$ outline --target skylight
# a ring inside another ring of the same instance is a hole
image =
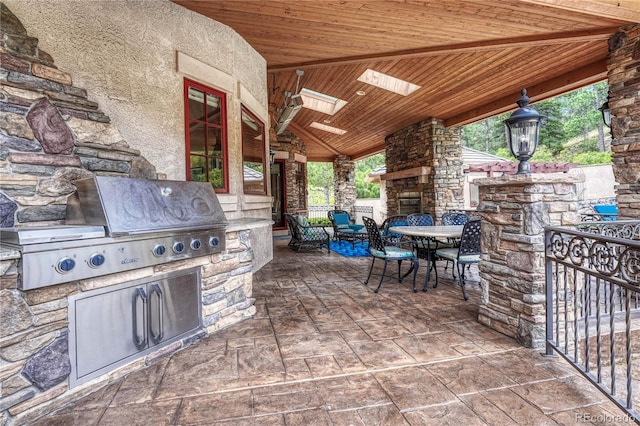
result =
[[[323,124],[316,122],[311,122],[310,127],[340,135],[344,135],[347,131],[345,130]]]
[[[346,101],[327,95],[305,88],[303,88],[300,92],[303,102],[303,107],[326,114],[333,115],[348,103]]]
[[[404,96],[409,95],[422,86],[419,86],[383,73],[369,69],[367,69],[357,80]]]

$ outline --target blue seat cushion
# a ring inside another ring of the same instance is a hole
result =
[[[601,217],[603,221],[612,221],[617,220],[618,209],[616,205],[594,205],[593,208],[596,212],[600,214],[606,215]]]
[[[404,249],[398,247],[392,246],[385,246],[385,252],[373,249],[371,246],[368,251],[374,256],[379,258],[402,259],[406,259],[415,257],[413,251]]]
[[[356,233],[364,228],[364,225],[355,224],[351,224],[347,226]]]

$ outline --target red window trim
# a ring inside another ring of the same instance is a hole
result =
[[[256,121],[262,124],[262,147],[263,155],[262,153],[263,169],[263,191],[245,191],[244,188],[244,135],[241,136],[242,142],[242,152],[243,174],[243,193],[250,195],[265,195],[268,193],[267,188],[267,174],[268,170],[267,165],[267,155],[265,146],[266,146],[265,140],[266,136],[266,127],[265,123],[261,120],[245,106],[246,105],[241,104],[241,110],[246,113],[250,116]]]
[[[186,180],[191,180],[190,153],[190,138],[189,127],[190,121],[188,103],[188,91],[189,87],[195,88],[219,97],[221,100],[221,131],[223,142],[223,154],[222,158],[223,166],[223,188],[214,188],[216,193],[229,193],[228,147],[227,130],[227,97],[225,93],[189,79],[184,78],[184,108],[185,130],[185,148]]]

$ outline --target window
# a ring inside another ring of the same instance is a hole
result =
[[[189,80],[185,78],[185,127],[187,180],[205,182],[210,182],[216,191],[223,193],[228,192],[226,108],[226,98],[225,94]]]
[[[266,178],[265,171],[267,170],[265,161],[266,157],[265,152],[265,125],[242,105],[241,115],[242,127],[243,178],[243,183],[244,193],[251,194],[266,194]]]

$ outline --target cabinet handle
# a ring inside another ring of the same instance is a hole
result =
[[[150,295],[151,296],[155,294],[157,298],[158,309],[157,322],[158,325],[157,334],[154,331],[153,327],[151,327],[151,338],[153,342],[157,344],[162,340],[164,336],[163,315],[163,298],[164,296],[162,290],[158,284],[153,284],[151,288]]]
[[[134,342],[138,350],[144,349],[147,345],[147,331],[148,327],[147,320],[147,296],[143,288],[136,288],[133,304],[133,326]],[[141,313],[138,307],[140,303],[142,306]],[[142,321],[138,321],[140,317]]]

